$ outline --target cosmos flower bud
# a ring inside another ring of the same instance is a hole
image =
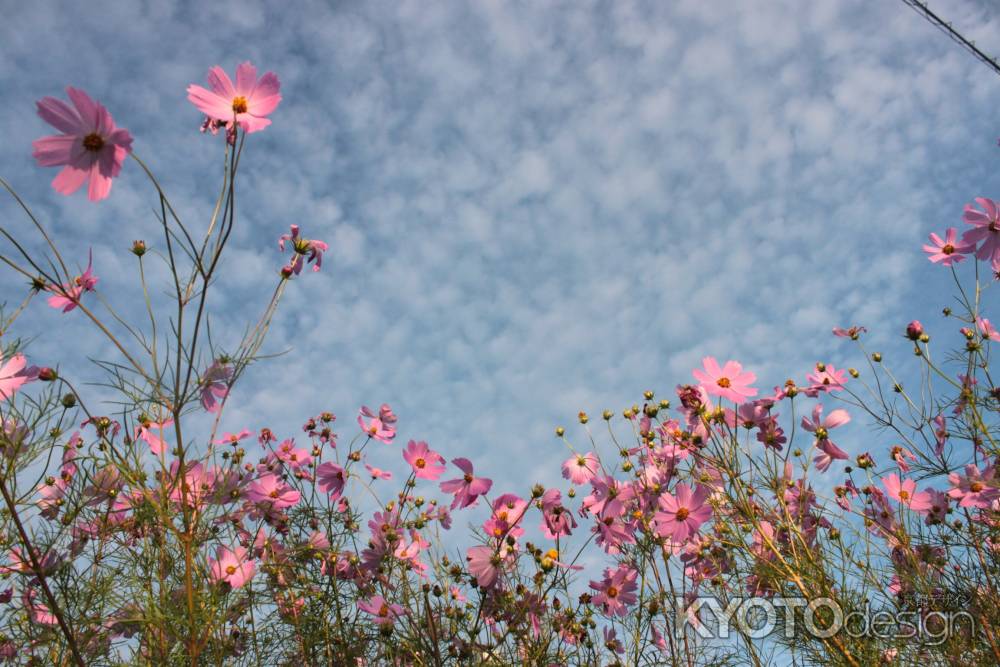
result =
[[[38,370],[38,379],[42,381],[49,382],[55,381],[58,377],[56,371],[49,367],[44,367]]]
[[[61,403],[64,408],[69,409],[75,407],[77,400],[75,395],[71,393],[67,393],[61,398]]]
[[[565,430],[563,427],[557,427],[555,430],[557,437],[563,437]]]
[[[144,240],[135,240],[132,245],[131,252],[138,257],[142,257],[146,252],[147,248]]]
[[[610,410],[604,410],[602,416],[605,421],[610,421],[613,416],[613,412]]]
[[[919,340],[924,331],[921,323],[917,320],[912,320],[906,327],[906,337],[913,341]]]
[[[589,420],[589,417],[586,412],[581,411],[578,415],[579,422],[582,424],[587,424]]]

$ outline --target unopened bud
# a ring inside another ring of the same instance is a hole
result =
[[[905,335],[908,338],[915,341],[920,339],[921,335],[924,333],[922,325],[918,320],[913,320],[906,326]]]
[[[589,422],[589,417],[586,412],[581,411],[578,415],[578,418],[581,424],[585,424]]]
[[[879,363],[882,361],[882,356],[881,354],[876,352],[871,355],[872,362]]]
[[[51,382],[56,380],[58,376],[55,370],[49,367],[42,367],[38,372],[38,379],[42,381]]]
[[[602,416],[604,420],[609,421],[613,416],[613,412],[610,410],[604,410]]]
[[[64,408],[68,409],[72,408],[76,406],[77,400],[75,395],[71,393],[67,393],[61,398],[61,403]]]
[[[144,240],[135,240],[132,245],[131,252],[138,257],[142,257],[146,252],[147,248]]]
[[[564,436],[565,430],[563,427],[557,427],[555,430],[556,436],[560,438]]]

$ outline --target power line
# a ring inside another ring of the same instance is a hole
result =
[[[995,58],[991,57],[978,48],[973,41],[967,39],[954,29],[950,23],[946,22],[929,9],[926,3],[919,0],[901,0],[907,5],[923,16],[926,20],[949,36],[952,40],[1000,75],[1000,62]]]

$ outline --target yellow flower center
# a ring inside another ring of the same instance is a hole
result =
[[[235,114],[246,113],[248,109],[248,104],[247,99],[243,96],[239,96],[233,99],[232,107]]]
[[[227,566],[225,572],[226,570],[227,575],[232,575],[236,572],[237,568],[235,566],[229,565],[231,566]]]
[[[910,496],[908,492],[904,490],[900,490],[899,492],[899,496],[900,500],[904,502],[909,500]]]
[[[609,586],[606,592],[607,597],[612,598],[616,598],[619,592],[617,588],[613,586]]]
[[[387,604],[383,603],[380,607],[378,613],[379,617],[384,617],[388,616],[389,612],[389,608],[388,608]]]
[[[417,458],[414,463],[415,467],[422,469],[426,466],[426,463],[425,459],[421,458]]]
[[[978,493],[982,491],[984,487],[982,483],[977,481],[970,484],[970,490],[974,493]]]
[[[944,245],[941,249],[941,252],[946,255],[954,254],[955,250],[953,245],[949,243]]]
[[[722,377],[717,380],[717,385],[723,388],[727,388],[727,389],[731,387],[731,382],[729,378],[725,377]]]
[[[90,133],[84,137],[82,143],[84,148],[89,151],[96,152],[100,150],[104,145],[104,140],[98,133]]]
[[[683,521],[687,519],[690,513],[688,508],[684,507],[679,507],[676,512],[676,521]]]

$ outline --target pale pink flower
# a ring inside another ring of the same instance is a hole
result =
[[[58,99],[47,96],[37,102],[37,114],[63,134],[43,137],[33,142],[33,156],[42,167],[64,166],[52,183],[52,187],[61,194],[68,195],[79,189],[89,178],[88,197],[93,202],[109,196],[113,178],[118,176],[126,157],[131,151],[132,137],[126,129],[117,127],[106,107],[92,100],[84,91],[68,86],[66,90],[73,107]]]
[[[844,409],[837,409],[830,412],[825,418],[821,418],[823,410],[822,404],[817,404],[812,411],[812,419],[803,416],[801,423],[802,428],[815,435],[819,452],[814,459],[814,463],[820,472],[827,470],[834,460],[843,460],[848,458],[847,454],[833,443],[829,438],[829,430],[850,422],[850,415]]]
[[[679,483],[675,489],[675,495],[668,493],[661,495],[658,502],[660,509],[655,515],[656,531],[662,537],[670,539],[674,545],[680,545],[697,533],[701,525],[711,517],[713,508],[705,502],[710,494],[707,488],[699,485],[692,490],[687,484]]]
[[[821,391],[830,392],[840,391],[844,389],[847,381],[847,371],[843,369],[838,370],[833,365],[824,365],[824,370],[821,371],[817,369],[812,373],[808,374],[805,378],[813,385],[811,386]]]
[[[416,478],[435,481],[446,471],[445,459],[439,453],[432,451],[424,441],[416,441],[410,440],[403,452],[403,458],[411,467]]]
[[[375,479],[392,480],[392,473],[370,465],[366,463],[365,467],[371,476],[373,480]]]
[[[960,241],[956,241],[957,230],[953,227],[949,227],[943,240],[935,233],[929,234],[930,245],[925,244],[922,249],[929,255],[928,259],[933,263],[939,263],[945,266],[951,266],[965,259],[965,255],[975,252],[975,244],[967,242],[964,238]]]
[[[443,492],[453,494],[455,496],[451,505],[451,509],[468,507],[476,503],[478,496],[488,493],[492,485],[492,480],[485,478],[478,478],[474,476],[472,463],[467,459],[459,457],[452,460],[453,464],[460,468],[464,473],[463,477],[441,483],[440,488]]]
[[[258,79],[256,68],[248,61],[237,66],[235,87],[224,70],[217,65],[210,69],[207,76],[211,90],[192,84],[187,89],[189,101],[210,118],[230,125],[234,120],[247,133],[259,131],[270,125],[271,121],[266,117],[274,111],[281,100],[279,78],[272,72],[267,72]]]
[[[582,455],[578,454],[571,457],[564,462],[562,466],[562,476],[576,485],[581,485],[587,483],[597,474],[598,466],[598,461],[596,456],[592,453],[587,453]]]
[[[7,400],[26,383],[37,379],[37,370],[33,368],[26,368],[27,361],[25,355],[17,352],[4,363],[2,351],[0,351],[0,400]]]
[[[756,375],[751,372],[743,372],[741,364],[729,359],[721,369],[715,357],[704,357],[702,361],[705,370],[695,369],[692,374],[709,394],[728,399],[736,403],[741,403],[747,398],[756,394],[758,389],[748,386],[756,380]]]
[[[164,429],[173,424],[173,419],[168,419],[161,422],[154,422],[142,415],[139,425],[135,429],[134,439],[143,439],[149,446],[152,453],[158,456],[164,452],[167,443],[163,437]]]
[[[1000,497],[1000,490],[996,489],[995,470],[991,465],[981,471],[973,464],[967,464],[965,468],[965,475],[961,476],[957,473],[949,473],[949,481],[954,487],[948,491],[948,496],[959,501],[959,507],[973,507],[983,509],[989,508],[992,501]]]
[[[911,479],[901,480],[895,472],[881,479],[890,498],[915,511],[922,512],[928,510],[931,506],[931,497],[929,492],[916,492],[916,482]]]
[[[363,414],[359,414],[357,421],[360,427],[369,437],[385,443],[390,444],[396,435],[395,427],[391,424],[384,422],[379,417],[374,417],[366,421]]]
[[[47,299],[48,306],[56,309],[60,309],[65,313],[76,308],[84,292],[93,292],[100,278],[93,274],[92,263],[92,252],[88,252],[88,266],[82,274],[74,278],[68,283],[58,286],[52,285],[46,288],[54,294]]]
[[[239,434],[235,434],[227,432],[224,432],[220,438],[214,441],[214,444],[227,444],[235,446],[241,441],[251,436],[252,434],[250,430],[245,428]]]
[[[861,333],[867,333],[867,328],[863,326],[856,326],[856,325],[848,328],[838,327],[833,327],[832,332],[835,336],[849,338],[856,341],[860,336]]]
[[[216,553],[216,559],[209,559],[209,570],[213,579],[218,582],[227,582],[233,590],[240,588],[253,578],[255,571],[255,564],[253,560],[247,558],[248,553],[246,548],[238,546],[234,549],[230,549],[224,546],[219,546]]]
[[[291,224],[290,233],[281,235],[279,239],[279,248],[283,253],[286,241],[291,243],[293,254],[290,264],[285,268],[288,272],[299,275],[305,263],[314,263],[313,271],[318,273],[322,264],[323,253],[329,250],[327,243],[313,239],[307,239],[299,235],[299,225]]]
[[[376,595],[365,601],[360,601],[356,604],[360,610],[372,616],[375,623],[379,625],[393,625],[395,621],[408,613],[401,605],[395,604],[389,604],[382,596]]]
[[[977,318],[976,323],[983,337],[995,341],[1000,341],[1000,334],[991,324],[989,319],[983,318]]]

